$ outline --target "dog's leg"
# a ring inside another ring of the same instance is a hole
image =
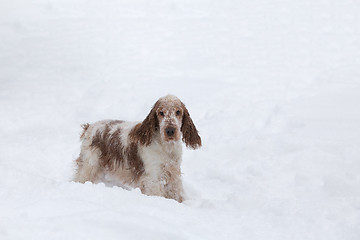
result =
[[[143,194],[151,196],[163,196],[164,198],[164,189],[161,185],[159,180],[154,178],[153,176],[144,176],[141,180],[140,185],[140,189]]]
[[[99,183],[97,182],[101,181],[101,177],[103,174],[99,165],[99,157],[100,155],[98,150],[92,151],[87,149],[83,151],[82,151],[79,157],[76,161],[78,167],[73,181],[78,182],[85,183],[86,181],[90,181],[94,183]]]
[[[165,183],[164,190],[165,194],[164,197],[168,198],[173,199],[181,203],[184,199],[184,193],[182,181],[180,176],[172,176],[168,181],[166,185]]]

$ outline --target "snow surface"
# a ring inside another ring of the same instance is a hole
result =
[[[360,2],[353,0],[308,0],[296,1],[274,0],[237,1],[171,0],[167,1],[125,0],[117,1],[75,0],[3,0],[0,6],[0,239],[267,239],[360,240]],[[175,94],[185,102],[202,137],[203,147],[197,151],[184,150],[182,170],[184,183],[189,199],[182,204],[164,198],[143,196],[138,189],[129,191],[116,187],[110,188],[100,184],[79,184],[70,181],[74,170],[73,161],[79,153],[80,124],[105,119],[142,120],[158,98],[169,93]]]

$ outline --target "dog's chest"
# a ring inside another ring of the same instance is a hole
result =
[[[172,167],[176,167],[180,168],[181,160],[182,148],[181,143],[176,143],[163,145],[161,144],[153,143],[146,147],[140,147],[139,153],[144,165],[145,172],[147,175],[156,176],[160,177],[167,168]]]

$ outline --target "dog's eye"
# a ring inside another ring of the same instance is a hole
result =
[[[162,116],[164,116],[164,112],[160,111],[159,114]]]
[[[176,110],[176,115],[179,116],[181,112],[180,111],[179,109],[177,112]]]

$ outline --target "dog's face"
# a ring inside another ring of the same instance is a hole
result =
[[[144,121],[130,134],[132,139],[137,142],[139,142],[144,145],[149,145],[152,141],[154,134],[159,131],[159,133],[163,142],[176,142],[182,139],[186,146],[195,149],[201,146],[201,139],[186,107],[176,96],[168,95],[161,98],[157,101]]]
[[[156,116],[158,120],[160,135],[162,140],[166,142],[177,141],[181,140],[181,130],[184,111],[182,107],[181,101],[177,98],[169,95],[160,99],[159,100],[157,105],[154,110],[156,112]]]

